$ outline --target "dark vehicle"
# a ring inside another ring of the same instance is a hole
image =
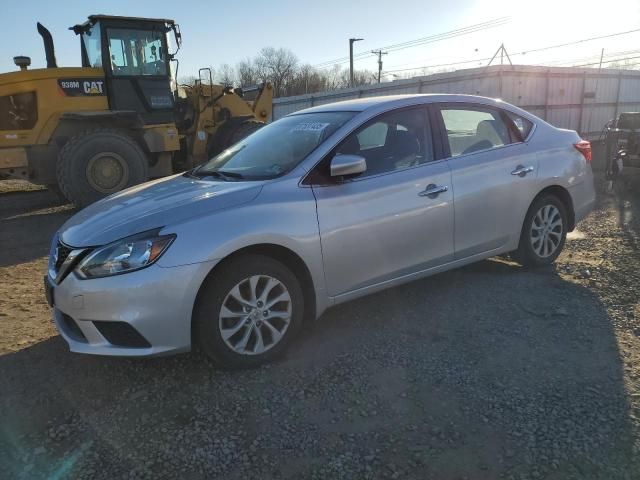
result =
[[[612,120],[606,125],[604,129],[607,164],[606,172],[609,183],[609,188],[612,189],[614,184],[620,181],[628,188],[630,186],[632,178],[636,176],[640,173],[640,112],[626,112],[620,114],[617,118]]]

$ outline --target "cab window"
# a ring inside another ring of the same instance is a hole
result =
[[[88,67],[103,68],[102,59],[101,39],[100,28],[100,24],[96,23],[83,33],[82,34],[82,39],[84,50],[86,57],[83,62],[83,66]]]
[[[130,75],[167,75],[167,66],[163,51],[163,33],[150,30],[138,30],[115,28],[109,28],[108,33],[108,40],[110,60],[113,74],[125,76]]]

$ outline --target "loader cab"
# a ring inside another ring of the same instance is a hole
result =
[[[174,99],[171,88],[171,76],[170,61],[173,57],[169,52],[167,41],[167,33],[173,30],[178,46],[180,40],[179,30],[172,20],[93,15],[83,24],[71,28],[81,39],[82,66],[102,68],[105,73],[105,84],[110,110],[126,113],[135,112],[144,124],[169,123],[173,121]]]

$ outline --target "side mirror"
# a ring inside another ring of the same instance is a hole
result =
[[[331,159],[330,170],[330,175],[333,177],[346,176],[358,174],[365,172],[367,169],[366,160],[363,156],[348,154],[338,154]]]

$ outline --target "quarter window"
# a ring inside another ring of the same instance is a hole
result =
[[[421,107],[384,114],[359,129],[344,140],[336,149],[336,154],[352,154],[359,155],[365,158],[367,163],[367,170],[359,177],[365,177],[405,169],[434,160],[430,134],[426,111]]]
[[[507,126],[497,110],[469,107],[467,108],[442,108],[441,112],[445,127],[451,155],[453,157],[498,147],[512,143]]]
[[[511,120],[519,132],[523,140],[527,139],[533,127],[533,123],[525,118],[518,115],[514,113],[506,111],[506,114]]]

